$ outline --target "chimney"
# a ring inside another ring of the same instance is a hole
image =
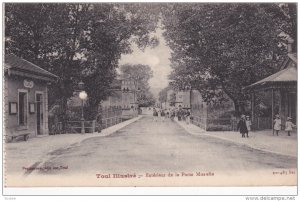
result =
[[[287,48],[288,53],[292,53],[293,51],[293,46],[294,40],[290,37],[288,37],[287,40],[288,43]]]

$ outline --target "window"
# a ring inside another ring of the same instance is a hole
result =
[[[19,92],[19,101],[18,99],[19,105],[18,103],[19,107],[18,110],[19,114],[18,112],[19,125],[22,126],[26,126],[27,124],[27,92]]]

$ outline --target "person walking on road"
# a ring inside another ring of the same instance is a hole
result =
[[[242,138],[245,138],[245,134],[248,132],[245,118],[245,115],[241,115],[241,119],[239,121],[237,125],[237,130],[239,130],[242,135]]]
[[[249,136],[249,131],[250,133],[252,122],[251,124],[250,116],[247,115],[246,118],[246,122],[247,130],[246,135],[248,139]]]
[[[279,134],[280,129],[281,131],[281,122],[280,115],[278,114],[274,117],[276,117],[274,121],[274,127],[273,127],[276,132],[277,137]],[[273,134],[274,136],[274,131]]]
[[[158,120],[161,121],[161,110],[159,109],[157,113],[158,113]]]
[[[186,112],[186,118],[185,116],[186,120],[186,124],[189,125],[190,123],[190,116],[191,114],[188,108]]]
[[[288,136],[292,136],[290,134],[290,132],[294,129],[292,128],[297,126],[293,124],[291,120],[293,119],[291,117],[287,117],[286,123],[285,126],[285,132],[286,130],[288,132]]]
[[[171,121],[174,121],[175,115],[175,111],[173,109],[170,113],[170,117]]]
[[[153,121],[155,121],[156,123],[158,116],[158,114],[155,108],[153,108]]]
[[[163,109],[161,112],[161,119],[163,123],[165,120],[165,115],[166,115]]]

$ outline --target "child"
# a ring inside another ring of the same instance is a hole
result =
[[[288,136],[290,136],[290,132],[292,131],[293,127],[297,127],[291,122],[292,118],[291,117],[287,117],[287,120],[285,126],[285,131],[289,132],[288,133]]]
[[[249,137],[248,134],[251,129],[251,125],[252,125],[250,118],[250,116],[246,116],[246,120],[247,132],[246,131],[247,139]]]
[[[281,120],[279,115],[278,113],[275,117],[277,118],[274,120],[274,130],[276,131],[277,137],[279,133],[279,132],[281,129]],[[274,136],[274,133],[273,134]]]

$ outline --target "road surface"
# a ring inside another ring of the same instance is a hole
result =
[[[255,150],[217,139],[190,135],[175,122],[168,120],[165,122],[153,122],[152,116],[146,116],[141,119],[118,131],[107,137],[97,137],[88,139],[77,145],[56,150],[48,154],[49,159],[42,165],[52,167],[67,167],[68,171],[41,171],[37,174],[72,174],[88,172],[124,173],[133,172],[147,172],[184,171],[193,171],[197,170],[206,171],[237,171],[296,168],[297,162],[295,158],[283,156]]]

